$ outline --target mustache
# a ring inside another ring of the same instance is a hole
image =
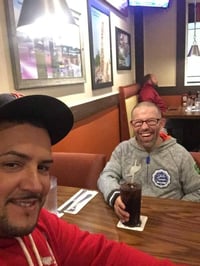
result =
[[[151,129],[147,128],[145,129],[141,129],[139,132],[140,134],[145,133],[152,133],[153,131]]]
[[[34,199],[40,201],[41,203],[43,199],[43,195],[40,193],[28,192],[30,193],[26,193],[19,195],[15,196],[17,197],[12,197],[7,200],[7,202],[12,202],[16,200],[27,200]]]

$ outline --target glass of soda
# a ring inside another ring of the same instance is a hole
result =
[[[136,227],[141,225],[140,217],[141,207],[141,184],[134,182],[130,183],[125,181],[120,184],[120,192],[121,198],[126,207],[125,211],[126,210],[130,215],[130,218],[128,222],[124,222],[123,224],[130,227]]]

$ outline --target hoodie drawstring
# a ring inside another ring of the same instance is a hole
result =
[[[19,243],[22,249],[27,260],[29,266],[34,266],[34,264],[26,246],[24,242],[21,237],[16,237],[16,239]],[[32,247],[34,253],[38,264],[38,266],[42,266],[45,265],[42,261],[39,253],[35,243],[33,239],[31,234],[28,236],[30,240]],[[53,254],[52,250],[49,245],[47,241],[46,242],[47,246],[50,253],[52,259],[54,260],[51,262],[55,264],[53,265],[57,265],[57,263]]]

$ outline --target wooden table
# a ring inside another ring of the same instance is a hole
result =
[[[198,111],[186,112],[186,107],[178,106],[180,107],[173,107],[171,105],[163,115],[165,118],[176,119],[200,119],[200,111]]]
[[[143,197],[141,214],[147,216],[148,218],[144,231],[136,231],[121,229],[116,227],[118,219],[111,208],[105,203],[101,193],[99,193],[76,215],[66,213],[62,218],[71,223],[77,224],[81,229],[89,231],[93,233],[103,233],[109,238],[118,241],[122,241],[128,244],[159,258],[168,258],[175,262],[182,263],[186,263],[190,265],[200,265],[200,203],[182,201],[178,200],[163,199],[150,197]],[[80,189],[76,188],[62,187],[58,186],[58,202],[59,206],[72,196],[72,195]]]

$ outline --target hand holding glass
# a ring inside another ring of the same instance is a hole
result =
[[[139,226],[141,225],[140,217],[141,203],[141,185],[137,183],[133,183],[124,182],[120,184],[120,192],[121,198],[123,202],[126,206],[126,208],[125,210],[130,214],[130,218],[129,221],[124,223],[124,225],[132,227]]]

